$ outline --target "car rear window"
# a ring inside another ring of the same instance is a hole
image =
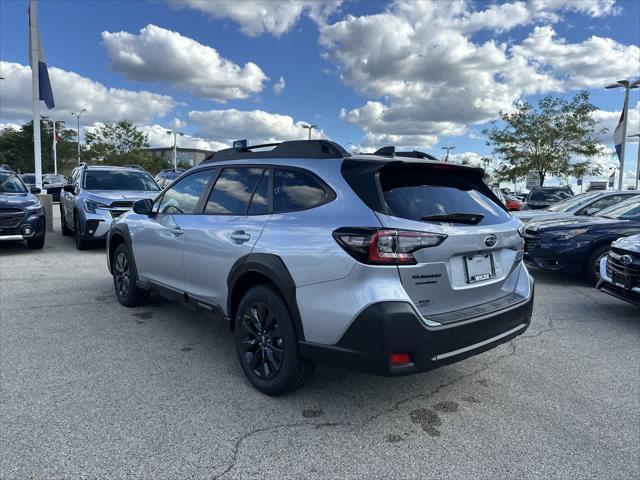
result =
[[[531,192],[528,199],[532,201],[537,201],[544,202],[555,203],[572,196],[571,192],[565,189],[559,189],[555,190],[536,190]]]
[[[453,215],[474,215],[483,216],[478,225],[489,225],[507,222],[510,218],[509,214],[491,198],[489,188],[473,174],[456,169],[447,170],[411,165],[402,165],[382,169],[379,174],[380,185],[388,213],[394,216],[419,221],[427,217]],[[458,223],[452,221],[446,223]]]

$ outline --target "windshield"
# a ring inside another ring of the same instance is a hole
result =
[[[550,203],[555,203],[559,201],[572,196],[571,192],[566,189],[552,189],[548,190],[535,190],[529,194],[528,200],[533,201],[543,202]]]
[[[22,181],[18,176],[13,173],[9,172],[0,171],[0,193],[26,193],[27,191],[26,187]]]
[[[44,175],[43,178],[43,182],[54,183],[63,183],[66,181],[65,180],[64,176],[60,175]]]
[[[90,170],[86,172],[84,182],[84,188],[88,190],[109,190],[132,191],[158,191],[160,189],[150,174],[141,171],[95,170]]]
[[[619,219],[640,220],[640,197],[635,197],[605,209],[595,214],[597,216],[608,218]]]
[[[584,194],[579,194],[573,197],[570,197],[560,202],[559,202],[548,208],[549,211],[558,212],[566,212],[574,209],[578,209],[585,204],[589,203],[590,200],[600,195],[597,193],[582,193]]]

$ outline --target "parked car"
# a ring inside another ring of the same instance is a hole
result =
[[[612,242],[621,237],[640,233],[640,196],[634,196],[629,199],[601,211],[592,216],[564,218],[547,220],[531,221],[524,225],[525,251],[524,256],[525,262],[538,268],[574,274],[585,274],[594,285],[599,280],[601,259],[608,254]]]
[[[174,180],[184,173],[185,170],[179,169],[166,169],[162,170],[156,175],[155,180],[161,188],[163,188],[168,185]]]
[[[93,166],[81,165],[73,170],[69,178],[68,184],[64,186],[60,199],[61,225],[62,234],[66,236],[74,235],[76,248],[80,250],[88,248],[93,240],[105,240],[111,226],[112,220],[130,210],[136,200],[155,197],[160,189],[150,174],[135,167]]]
[[[510,211],[520,211],[524,203],[520,201],[520,200],[513,196],[509,194],[504,194],[506,208]]]
[[[3,165],[0,168],[0,239],[5,240],[24,239],[30,249],[42,249],[45,243],[46,227],[46,216],[40,200],[34,194],[40,193],[39,189],[35,187],[29,188],[22,180],[10,167]]]
[[[108,262],[118,300],[127,307],[143,304],[153,290],[227,319],[234,333],[237,355],[248,380],[261,391],[275,396],[300,387],[317,362],[374,374],[396,376],[428,370],[480,353],[523,333],[530,324],[534,282],[522,263],[523,241],[516,228],[521,223],[510,215],[483,180],[483,169],[408,157],[394,150],[387,155],[350,155],[341,146],[326,140],[282,142],[269,151],[227,149],[216,152],[211,160],[194,167],[154,199],[139,200],[131,212],[115,220],[107,241]]]
[[[539,220],[570,217],[575,215],[580,216],[588,216],[593,215],[603,209],[640,194],[640,191],[597,191],[579,194],[561,201],[545,209],[537,210],[527,210],[515,213],[513,214],[524,222],[531,220]]]
[[[53,201],[59,201],[61,191],[63,187],[66,183],[66,179],[63,175],[55,174],[45,174],[42,181],[43,189],[45,189],[48,194],[52,195]]]
[[[549,207],[556,203],[574,195],[574,194],[570,186],[559,186],[557,187],[540,187],[531,189],[528,194],[522,207],[522,210],[531,210],[544,209]]]
[[[600,271],[600,279],[598,283],[597,288],[602,291],[616,297],[634,304],[640,306],[640,234],[621,238],[612,243],[610,252],[601,260]]]

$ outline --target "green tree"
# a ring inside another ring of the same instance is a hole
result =
[[[5,163],[11,166],[14,170],[24,173],[34,171],[33,132],[33,122],[27,122],[18,129],[8,128],[0,129],[0,163]],[[62,172],[61,166],[76,157],[76,134],[74,130],[65,128],[64,123],[58,123],[57,127],[59,140],[57,146],[58,171]],[[41,121],[41,156],[43,173],[50,173],[54,172],[53,151],[53,122]]]
[[[146,150],[148,136],[131,121],[123,119],[115,123],[108,122],[90,130],[85,130],[85,140],[87,147],[86,155],[90,163],[100,162],[104,164],[116,165],[135,164],[141,166],[154,175],[163,168],[168,167],[168,163]]]
[[[512,179],[525,177],[528,171],[538,171],[542,185],[547,175],[562,176],[572,175],[573,167],[571,161],[572,157],[582,157],[589,166],[590,160],[603,153],[603,148],[598,139],[607,129],[598,129],[599,122],[594,119],[592,113],[597,109],[589,100],[589,93],[583,90],[569,100],[549,96],[539,100],[537,109],[526,102],[520,102],[513,113],[500,112],[501,125],[495,122],[492,128],[483,130],[483,134],[487,136],[487,145],[493,147],[493,153],[502,160],[502,173]]]

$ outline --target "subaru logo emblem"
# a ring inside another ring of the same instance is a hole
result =
[[[497,237],[493,234],[486,237],[485,236],[484,243],[485,245],[490,248],[495,246],[497,243]]]
[[[633,261],[632,257],[629,255],[623,255],[620,257],[620,261],[622,265],[630,265]]]

